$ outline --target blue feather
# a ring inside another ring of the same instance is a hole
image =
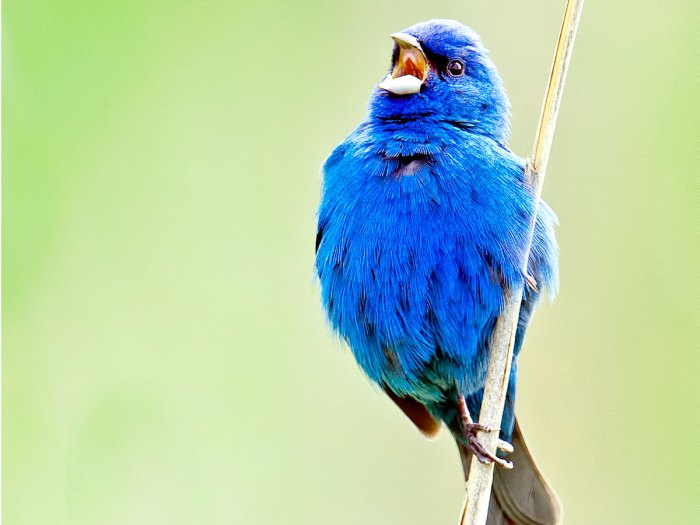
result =
[[[409,396],[425,405],[433,415],[451,424],[454,418],[456,394],[464,395],[476,414],[486,372],[489,336],[502,307],[507,289],[525,282],[522,266],[530,222],[537,204],[524,175],[525,161],[508,149],[509,103],[499,76],[476,34],[455,21],[430,21],[404,30],[418,39],[429,58],[457,57],[465,62],[467,74],[458,80],[434,72],[419,94],[400,97],[375,88],[366,119],[330,154],[323,167],[324,182],[318,220],[316,269],[321,285],[322,301],[333,329],[348,343],[358,363],[370,379],[399,396]],[[557,288],[557,247],[554,235],[555,215],[545,203],[540,204],[528,269],[540,286],[538,293],[526,289],[517,340],[519,352],[529,318],[542,290],[553,296]],[[512,408],[504,414],[504,435],[509,435],[513,419]],[[515,369],[514,365],[510,398],[515,399]]]

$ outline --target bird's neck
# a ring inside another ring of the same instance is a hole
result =
[[[477,136],[502,146],[496,139],[484,133],[472,122],[446,118],[437,118],[431,115],[413,115],[407,116],[396,116],[392,117],[378,116],[371,116],[364,122],[363,126],[380,150],[388,157],[430,156],[443,150],[446,146],[461,144],[469,137]]]
[[[370,118],[365,123],[368,133],[377,148],[387,157],[406,157],[418,155],[430,155],[438,152],[443,149],[445,143],[449,138],[441,128],[433,123],[421,117],[413,117],[403,118]]]

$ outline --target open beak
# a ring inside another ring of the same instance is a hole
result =
[[[398,56],[392,73],[385,78],[378,86],[380,88],[397,95],[404,95],[418,93],[427,79],[429,66],[426,56],[422,49],[420,44],[416,38],[406,33],[395,33],[390,36],[398,47]]]

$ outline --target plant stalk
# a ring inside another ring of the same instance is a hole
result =
[[[555,127],[564,87],[568,67],[583,6],[584,0],[567,0],[565,11],[538,125],[531,162],[528,171],[538,207],[552,144]],[[490,430],[500,428],[512,362],[514,343],[523,292],[523,284],[510,290],[503,309],[495,325],[491,338],[491,351],[480,414],[479,423]],[[472,456],[467,486],[467,497],[461,520],[461,525],[485,525],[487,516],[493,478],[494,464],[483,464]],[[479,433],[478,439],[495,454],[499,431],[484,431]],[[527,275],[527,263],[532,242],[537,213],[534,213],[530,227],[523,267]]]

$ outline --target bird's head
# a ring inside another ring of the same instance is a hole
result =
[[[509,134],[509,102],[500,77],[478,35],[469,28],[453,20],[433,20],[417,24],[391,36],[394,42],[391,68],[387,77],[377,85],[370,102],[370,116],[383,119],[402,120],[426,119],[449,122],[461,128],[492,137],[496,141],[505,143]]]

